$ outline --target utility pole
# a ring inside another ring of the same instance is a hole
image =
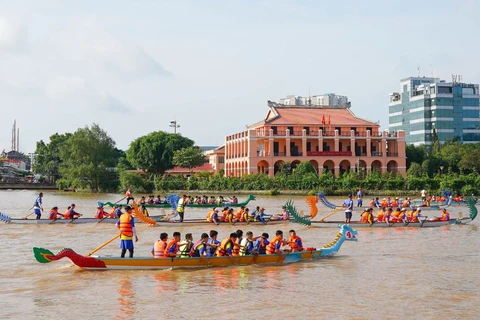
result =
[[[177,121],[175,120],[173,121],[171,121],[169,126],[174,128],[174,134],[178,133],[177,132],[177,128],[181,127],[179,126],[181,125],[177,125]]]

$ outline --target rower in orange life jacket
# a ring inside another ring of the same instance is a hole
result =
[[[59,213],[58,212],[58,207],[53,207],[50,212],[49,215],[49,219],[52,220],[57,220],[58,216],[58,215],[64,217],[64,215]]]
[[[421,216],[420,211],[421,213],[421,209],[418,209],[414,211],[413,210],[411,218],[411,222],[419,222],[419,219],[417,219]]]
[[[390,206],[390,207],[395,208],[399,206],[399,199],[397,196],[394,201],[393,200]]]
[[[383,209],[378,212],[377,217],[377,221],[379,222],[383,222],[385,221],[385,217],[386,213],[385,206]],[[363,220],[362,222],[364,222]],[[365,222],[367,222],[366,220]]]
[[[105,218],[109,216],[109,213],[105,212],[103,206],[98,206],[96,211],[95,216],[97,219],[101,219]]]
[[[208,212],[206,219],[209,222],[213,222],[212,217],[216,208],[214,208]]]
[[[234,224],[235,223],[234,216],[234,210],[235,209],[231,208],[227,211],[227,220],[230,224]]]
[[[392,214],[391,221],[394,222],[402,222],[402,217],[404,213],[406,213],[407,208],[403,208],[400,210],[395,210]]]
[[[241,247],[240,245],[242,240],[243,240],[243,231],[239,229],[235,232],[237,236],[237,238],[235,241],[234,246],[232,250],[232,256],[238,256],[240,255],[240,251]]]
[[[290,247],[292,252],[299,251],[303,251],[303,243],[302,239],[298,236],[296,234],[295,230],[291,230],[289,231],[290,237],[289,235],[288,243]]]
[[[386,198],[384,198],[381,203],[381,207],[388,207],[388,202]]]
[[[177,231],[173,233],[173,238],[168,244],[165,250],[165,257],[169,257],[173,258],[176,257],[177,253],[179,249],[179,244],[181,235],[179,231],[178,233]]]
[[[442,217],[439,219],[442,221],[449,221],[450,219],[450,213],[444,208],[442,212]]]
[[[245,207],[243,206],[242,205],[238,211],[237,211],[235,215],[235,219],[238,221],[241,221],[242,219],[243,214]]]
[[[77,217],[81,216],[81,214],[75,211],[75,204],[73,204],[70,206],[70,210],[68,210],[68,215],[65,215],[64,218],[67,219],[74,219],[77,215]]]
[[[160,240],[157,240],[154,244],[153,249],[152,247],[151,253],[154,258],[163,258],[165,257],[164,253],[167,246],[168,233],[161,233],[160,236]]]
[[[368,223],[372,224],[374,223],[373,208],[369,208],[363,212],[361,218],[361,222],[364,223]],[[382,214],[385,207],[381,207],[383,208],[379,211],[379,215],[381,211],[382,212]]]
[[[376,199],[372,198],[369,204],[369,207],[374,208],[375,206],[375,200]]]
[[[283,239],[283,233],[281,230],[277,230],[276,233],[276,235],[272,240],[267,246],[266,251],[267,254],[274,254],[280,252],[281,250],[280,251],[281,246],[285,244],[285,242]]]
[[[115,206],[113,207],[112,208],[109,213],[109,218],[113,218],[111,219],[115,218],[115,211],[117,207]]]
[[[219,218],[220,221],[222,221],[226,222],[227,220],[228,212],[229,208],[227,207],[225,207],[222,212],[222,214]]]
[[[233,252],[233,248],[235,247],[235,243],[237,239],[237,234],[235,233],[231,233],[229,237],[224,239],[221,243],[216,252],[216,256],[232,256]]]

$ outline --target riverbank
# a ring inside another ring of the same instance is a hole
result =
[[[57,188],[55,184],[33,183],[0,183],[0,190],[57,190]]]

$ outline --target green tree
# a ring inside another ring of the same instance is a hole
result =
[[[317,174],[317,172],[313,165],[308,161],[302,161],[304,162],[300,162],[295,169],[295,175],[301,177],[309,173]]]
[[[109,182],[112,178],[112,172],[115,165],[115,142],[97,124],[93,124],[91,128],[87,126],[78,130],[66,140],[59,148],[60,158],[62,162],[60,166],[60,172],[64,179],[70,182],[73,187],[88,188],[95,191],[104,190],[108,190],[113,185]]]
[[[412,144],[406,146],[406,155],[407,159],[406,163],[407,169],[409,168],[411,164],[415,162],[419,164],[423,162],[427,156],[426,150],[424,145],[417,147],[416,147]]]
[[[207,160],[201,148],[196,146],[189,147],[174,151],[173,158],[173,165],[179,166],[183,168],[188,168],[190,172],[194,167],[201,166],[207,162]]]
[[[458,164],[459,169],[465,172],[480,172],[480,162],[478,161],[480,158],[480,150],[478,149],[472,149],[474,150],[469,150],[469,152],[465,152],[462,157]]]
[[[33,167],[32,169],[34,173],[40,174],[48,177],[51,182],[55,182],[60,176],[59,167],[62,161],[60,157],[59,148],[65,141],[71,137],[72,133],[60,134],[56,133],[49,137],[50,142],[47,145],[43,140],[37,141],[36,146],[35,155]]]
[[[153,175],[163,174],[167,170],[173,168],[173,157],[174,151],[193,146],[194,142],[191,140],[178,134],[171,134],[161,131],[153,132],[145,136],[138,138],[131,143],[129,148],[126,153],[128,161],[135,167]]]
[[[413,163],[412,163],[406,173],[407,177],[410,176],[415,177],[419,177],[423,176],[425,171],[424,170],[421,165],[415,162]]]

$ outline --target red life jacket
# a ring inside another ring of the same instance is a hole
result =
[[[275,238],[267,245],[266,252],[268,254],[273,254],[277,252],[277,250],[276,246],[280,241],[280,243],[282,242],[282,238],[279,236],[275,236]]]
[[[303,246],[303,242],[301,238],[297,235],[297,236],[289,238],[289,244],[292,250],[303,251],[303,247],[299,247],[298,246],[297,240],[299,239]]]
[[[55,220],[57,219],[57,215],[58,213],[53,210],[51,210],[49,214],[49,219],[51,220]]]

